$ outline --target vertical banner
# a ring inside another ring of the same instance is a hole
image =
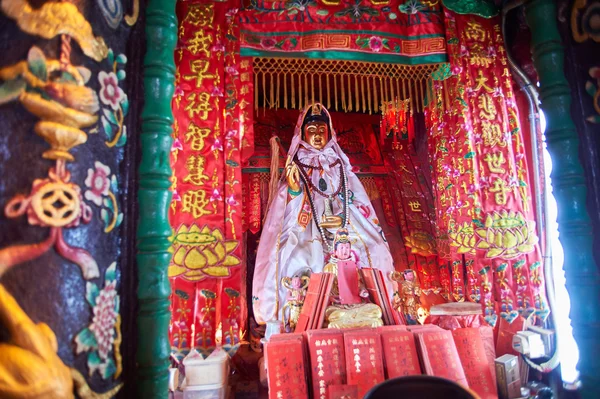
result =
[[[244,253],[243,242],[242,180],[241,169],[244,142],[251,143],[246,135],[252,136],[252,118],[249,98],[252,94],[250,62],[240,59],[236,10],[230,10],[227,3],[205,3],[199,2],[178,2],[179,40],[176,55],[176,90],[173,102],[175,124],[172,156],[174,200],[172,206],[171,221],[174,231],[172,242],[173,257],[169,269],[173,292],[172,298],[173,316],[171,338],[173,351],[182,357],[190,348],[194,348],[207,356],[219,343],[232,354],[238,348],[246,318]],[[249,143],[246,150],[252,151]]]
[[[540,250],[535,226],[529,175],[525,155],[525,148],[512,86],[512,80],[507,61],[498,18],[486,19],[471,15],[460,15],[445,9],[446,34],[452,76],[443,81],[435,82],[433,100],[427,112],[429,140],[438,215],[438,248],[444,247],[444,241],[448,240],[450,247],[449,255],[454,298],[483,303],[488,323],[496,325],[496,304],[501,316],[510,323],[520,315],[525,317],[533,312],[544,320],[548,314],[544,290]],[[466,283],[462,294],[459,281]]]

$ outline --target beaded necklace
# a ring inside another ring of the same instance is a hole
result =
[[[332,195],[327,195],[319,190],[310,183],[301,164],[295,158],[294,161],[300,171],[300,177],[304,185],[308,192],[308,197],[314,221],[322,239],[322,241],[327,247],[330,253],[332,253],[334,249],[327,239],[324,228],[323,228],[318,220],[312,192],[309,188],[314,188],[317,192],[325,197],[332,199]],[[343,163],[340,162],[340,167],[341,179],[340,189],[338,189],[338,193],[343,189],[343,213],[342,228],[346,228],[349,218],[349,193],[347,181],[347,177]]]
[[[304,168],[305,167],[316,170],[322,170],[321,166],[318,167],[306,165],[300,162],[296,159],[295,161],[299,168],[301,175],[303,175],[309,187],[324,198],[329,198],[337,196],[341,191],[343,187],[344,183],[344,179],[340,179],[339,185],[336,191],[330,194],[326,193],[319,188],[314,185],[308,175]],[[340,160],[339,159],[330,166],[333,167],[339,163],[340,175],[344,175],[344,170]]]

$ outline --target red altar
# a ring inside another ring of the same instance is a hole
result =
[[[522,110],[522,93],[514,91],[498,19],[458,14],[432,1],[409,5],[396,1],[364,2],[352,7],[333,1],[259,2],[242,11],[232,2],[178,2],[179,32],[175,97],[173,101],[174,122],[173,145],[172,259],[169,271],[173,291],[171,336],[172,352],[182,358],[192,347],[206,355],[219,343],[232,354],[251,337],[250,293],[256,250],[266,211],[271,160],[269,140],[276,135],[281,143],[280,164],[282,168],[300,107],[319,100],[336,110],[332,116],[338,139],[366,190],[389,243],[396,270],[414,269],[422,290],[421,301],[425,307],[444,302],[472,302],[481,304],[485,323],[499,331],[513,330],[531,313],[545,320],[549,311],[545,299],[543,269],[532,187],[529,138],[532,133]]]

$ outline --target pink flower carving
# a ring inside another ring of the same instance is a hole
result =
[[[274,39],[270,38],[263,38],[260,43],[262,48],[267,49],[273,49],[275,46],[277,42]]]
[[[177,190],[174,190],[172,193],[172,201],[175,202],[180,202],[182,200],[180,195],[179,195]]]
[[[225,51],[225,47],[221,42],[217,42],[211,47],[211,51],[214,52],[221,52]]]
[[[181,142],[179,139],[175,139],[172,144],[171,150],[172,152],[178,150],[183,150],[183,147]]]
[[[118,80],[116,74],[112,72],[107,73],[101,70],[98,75],[98,79],[101,85],[100,94],[100,98],[103,104],[110,106],[114,111],[118,110],[120,106],[121,101],[124,99],[125,95],[122,89],[118,85]]]
[[[104,196],[108,196],[110,188],[110,181],[109,176],[111,172],[109,167],[96,160],[95,165],[95,169],[88,169],[88,174],[84,184],[89,188],[84,195],[87,200],[91,201],[98,206],[102,206],[102,199]]]
[[[381,38],[380,37],[372,36],[369,40],[369,46],[371,50],[375,52],[379,52],[383,47],[383,42]]]
[[[236,76],[239,75],[239,72],[236,67],[232,66],[226,66],[224,69],[226,73],[232,76]]]
[[[235,199],[234,195],[233,194],[226,198],[226,203],[231,206],[235,206],[239,204],[238,203]]]
[[[222,200],[222,197],[218,189],[214,189],[212,195],[211,193],[210,202],[216,201],[218,201]]]
[[[89,328],[94,335],[98,346],[98,352],[99,356],[102,360],[106,360],[112,348],[114,340],[114,327],[118,315],[115,308],[117,297],[116,284],[116,280],[113,280],[104,287],[99,293],[96,299],[96,304],[93,308],[93,321]]]
[[[451,68],[451,73],[454,75],[459,75],[462,71],[462,67],[457,65],[456,65]]]
[[[212,97],[223,97],[224,95],[223,91],[220,87],[216,86],[214,86],[212,91],[211,94]]]
[[[223,146],[220,140],[216,139],[212,146],[211,145],[211,150],[214,151],[223,151]]]
[[[238,9],[236,8],[231,8],[233,9],[229,9],[226,13],[226,17],[231,17],[235,16],[238,12]]]

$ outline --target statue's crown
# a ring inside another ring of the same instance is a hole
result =
[[[336,233],[334,242],[334,246],[339,243],[350,243],[349,235],[348,230],[344,228],[339,228]]]
[[[318,103],[316,103],[312,105],[311,114],[312,116],[321,115],[323,110],[322,107],[322,105]]]

